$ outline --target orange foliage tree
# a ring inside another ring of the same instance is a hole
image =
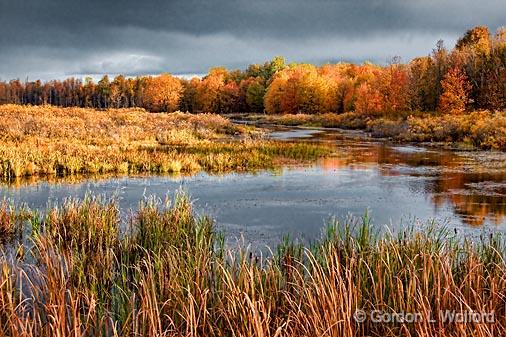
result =
[[[357,87],[356,94],[357,98],[355,102],[355,110],[357,113],[364,114],[373,115],[381,113],[383,108],[382,102],[383,104],[382,96],[379,90],[372,85],[366,82],[364,82]]]
[[[484,67],[482,67],[480,75],[483,80],[483,84],[480,92],[479,101],[477,106],[498,110],[506,110],[506,28],[500,28],[493,39],[490,54],[486,59]]]
[[[203,78],[199,85],[197,89],[196,97],[198,109],[203,112],[215,112],[219,113],[220,101],[220,92],[224,86],[226,78],[228,75],[228,71],[224,68],[214,68],[210,70],[208,75]]]
[[[264,97],[264,104],[266,112],[270,114],[277,114],[284,113],[281,106],[281,100],[285,94],[285,90],[286,86],[289,76],[287,72],[281,71],[274,76],[271,83],[268,87]]]
[[[142,106],[152,111],[173,111],[178,108],[190,112],[212,112],[217,113],[240,112],[295,113],[345,113],[354,111],[362,114],[393,117],[400,112],[411,111],[431,111],[438,110],[455,113],[461,112],[466,108],[497,110],[506,110],[506,29],[501,29],[492,37],[486,26],[471,28],[457,43],[453,51],[448,51],[444,46],[443,41],[439,41],[429,56],[417,58],[405,65],[395,62],[387,67],[366,63],[359,65],[345,63],[329,64],[319,67],[307,64],[294,64],[287,66],[282,56],[261,64],[254,64],[243,70],[228,71],[224,68],[212,68],[207,76],[189,81],[179,80],[166,74],[156,77],[145,77],[129,78],[119,75],[111,82],[106,74],[97,84],[90,79],[84,81],[74,78],[45,82],[12,80],[8,82],[0,82],[0,103],[31,104],[46,104],[102,108]]]
[[[490,50],[491,46],[491,37],[487,26],[477,26],[467,31],[464,36],[457,41],[455,48],[460,51],[467,49],[473,49],[474,52],[488,54]]]
[[[197,110],[197,89],[200,84],[200,79],[194,76],[190,81],[186,80],[182,80],[181,82],[183,86],[183,91],[181,99],[180,106],[181,111],[189,112],[193,112]]]
[[[151,111],[158,112],[172,112],[178,109],[182,93],[183,93],[183,86],[180,80],[168,74],[163,74],[159,76],[147,78],[144,91],[144,103],[146,108]]]
[[[466,75],[464,73],[459,66],[453,66],[447,73],[441,82],[443,90],[443,94],[441,95],[439,100],[438,111],[445,113],[456,114],[463,113],[469,100],[468,96],[471,88]]]
[[[398,64],[393,64],[381,71],[379,82],[382,98],[382,109],[384,113],[391,114],[408,110],[409,104],[409,98],[408,75],[405,66]]]
[[[355,89],[353,101],[353,110],[361,114],[370,114],[368,115],[378,114],[383,111],[383,99],[381,92],[380,93],[379,79],[381,75],[381,68],[370,64],[366,64],[355,68],[354,83]]]
[[[329,112],[333,103],[329,96],[332,92],[333,87],[328,79],[325,79],[319,72],[317,67],[307,64],[300,64],[285,69],[277,73],[270,84],[265,95],[265,106],[266,112],[271,114],[280,113],[288,114],[303,113],[313,114]]]
[[[436,65],[433,58],[429,56],[412,59],[408,66],[408,86],[409,104],[411,110],[435,110],[437,99],[438,84],[434,75]]]
[[[231,113],[240,111],[239,104],[241,94],[239,85],[234,81],[230,81],[220,88],[218,98],[216,104],[216,109],[212,112],[227,113]]]

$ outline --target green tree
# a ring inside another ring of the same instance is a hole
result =
[[[251,112],[263,112],[264,108],[264,97],[266,90],[265,86],[261,80],[257,80],[249,85],[246,92],[246,101],[247,105]]]
[[[97,90],[99,98],[99,107],[102,108],[108,108],[110,104],[111,90],[110,81],[108,75],[104,75],[97,85]]]

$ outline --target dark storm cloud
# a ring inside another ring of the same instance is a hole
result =
[[[164,71],[198,73],[214,65],[242,67],[251,62],[259,62],[281,53],[292,61],[309,61],[319,63],[332,60],[360,60],[369,59],[381,62],[394,55],[401,55],[406,59],[419,54],[427,54],[438,38],[445,38],[451,43],[468,28],[480,24],[486,24],[493,30],[502,25],[506,8],[504,0],[475,1],[467,0],[436,1],[378,0],[333,1],[329,0],[226,0],[144,1],[124,0],[120,1],[32,0],[0,0],[0,78],[31,76],[45,78],[75,74],[125,73],[130,75]]]

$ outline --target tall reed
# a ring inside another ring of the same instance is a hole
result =
[[[378,234],[366,215],[359,224],[331,223],[322,239],[306,247],[286,241],[270,257],[264,257],[246,248],[225,246],[221,236],[215,233],[211,219],[195,217],[189,197],[180,194],[164,202],[152,198],[141,203],[137,212],[127,219],[119,213],[115,201],[90,196],[81,201],[67,200],[63,205],[51,208],[44,214],[33,213],[32,248],[24,255],[3,253],[0,258],[0,331],[7,336],[468,336],[498,336],[506,334],[506,285],[505,240],[496,234],[471,241],[455,237],[453,233],[434,225],[421,230],[407,229],[397,234]],[[388,314],[415,313],[422,317],[416,321],[375,322],[369,315],[361,323],[356,320],[356,310]],[[493,313],[492,322],[448,322],[437,313],[447,311]]]

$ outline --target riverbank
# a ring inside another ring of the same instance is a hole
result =
[[[400,115],[395,118],[373,117],[355,113],[307,115],[308,114],[282,115],[236,114],[227,117],[250,121],[254,123],[264,123],[288,126],[299,126],[333,128],[352,130],[362,130],[377,138],[387,138],[393,141],[409,143],[423,143],[435,146],[447,147],[466,150],[477,149],[506,151],[506,112],[475,111],[470,113],[459,115],[443,115],[435,113],[430,114],[424,113],[411,113],[407,115]]]
[[[474,243],[454,239],[452,232],[434,226],[418,231],[406,229],[395,235],[377,236],[367,216],[358,225],[331,223],[320,240],[305,248],[289,241],[279,244],[271,258],[264,258],[244,247],[226,248],[211,219],[194,217],[191,203],[186,195],[179,195],[165,203],[147,198],[128,219],[120,219],[115,201],[89,196],[84,200],[71,200],[42,214],[4,202],[0,207],[0,226],[4,244],[10,244],[12,254],[0,253],[0,328],[6,335],[43,336],[49,335],[74,336],[123,336],[127,335],[152,336],[392,336],[416,335],[441,336],[499,336],[506,332],[504,290],[506,282],[505,239],[499,236],[487,236]],[[23,245],[29,239],[31,247]]]
[[[321,145],[298,143],[291,144],[263,139],[261,130],[253,127],[235,125],[225,118],[215,114],[187,114],[181,113],[161,114],[149,113],[142,109],[119,109],[99,110],[79,108],[62,108],[51,106],[0,105],[0,177],[4,180],[32,176],[69,176],[86,174],[191,173],[201,171],[214,172],[245,171],[278,167],[284,163],[310,161],[330,153],[329,149]]]

